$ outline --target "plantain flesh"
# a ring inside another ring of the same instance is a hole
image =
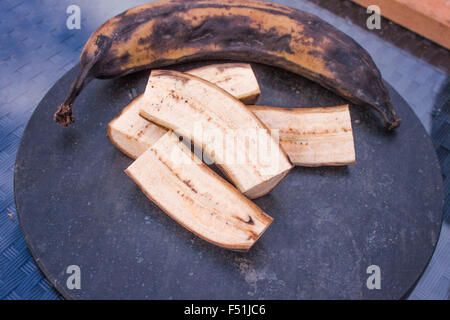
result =
[[[168,129],[173,130],[181,136],[190,140],[198,147],[202,149],[205,155],[214,162],[242,193],[251,199],[263,196],[271,191],[286,175],[293,167],[289,160],[276,139],[256,116],[241,102],[224,90],[207,81],[191,75],[174,71],[162,70],[154,70],[151,74],[143,97],[140,115],[148,120]]]
[[[142,103],[142,95],[133,100],[130,104],[126,106],[120,114],[109,123],[108,128],[108,136],[113,144],[120,150],[132,159],[136,159],[168,131],[167,130],[145,119],[139,115]],[[241,101],[249,103],[255,103],[260,95],[260,89],[256,78],[250,65],[233,63],[234,64],[216,64],[187,71],[187,73],[200,77],[215,84],[228,92]]]
[[[143,95],[140,95],[122,110],[121,113],[108,124],[108,136],[113,145],[129,157],[133,159],[136,159],[167,133],[167,129],[145,119],[139,115],[142,104],[142,99]]]
[[[270,130],[280,130],[280,144],[292,163],[297,166],[313,167],[324,166],[338,166],[355,164],[356,160],[354,141],[348,105],[335,107],[317,108],[285,108],[258,106],[247,106]],[[120,115],[110,122],[108,126],[108,135],[113,144],[130,158],[135,159],[148,149],[161,137],[166,133],[166,129],[145,119],[139,115],[143,96],[141,95],[126,106]]]
[[[337,166],[354,164],[356,160],[353,134],[349,109],[348,105],[343,106],[322,108],[283,108],[256,106],[247,106],[269,129],[278,129],[280,133],[280,143],[282,147],[288,155],[290,160],[294,165],[311,167],[324,166]]]
[[[234,250],[249,250],[274,220],[208,167],[200,161],[195,161],[192,153],[172,132],[168,132],[143,154],[125,171],[139,186],[146,196],[177,222],[206,241],[222,247]]]
[[[61,125],[68,126],[73,122],[72,105],[85,86],[94,78],[113,78],[123,76],[140,70],[160,68],[183,62],[213,59],[225,59],[260,63],[282,68],[312,80],[333,91],[354,103],[370,107],[376,111],[389,129],[394,129],[400,125],[401,121],[397,116],[379,70],[367,52],[352,39],[342,32],[317,17],[299,10],[265,1],[251,0],[200,0],[196,1],[166,0],[143,5],[129,10],[110,19],[92,34],[84,47],[79,61],[80,71],[70,87],[66,97],[55,113],[54,118]]]
[[[191,70],[185,72],[187,73],[196,76],[210,82],[223,89],[239,100],[246,104],[255,104],[260,96],[261,92],[257,79],[250,64],[238,63],[223,63],[221,64],[216,64],[198,68]]]

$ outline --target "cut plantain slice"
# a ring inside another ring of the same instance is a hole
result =
[[[345,106],[318,108],[296,108],[288,109],[258,106],[246,106],[270,129],[280,129],[280,143],[293,165],[310,167],[348,165],[354,164],[356,160],[354,142],[349,107]],[[108,125],[108,135],[113,144],[131,158],[135,159],[153,145],[167,130],[145,119],[139,115],[141,95],[124,108],[121,114]]]
[[[349,165],[355,163],[355,149],[350,114],[348,105],[343,106],[322,108],[291,108],[287,109],[283,108],[256,106],[247,106],[269,129],[279,129],[280,139],[281,145],[288,155],[291,162],[296,165],[301,166],[312,166],[310,167],[325,166]]]
[[[132,159],[136,159],[168,131],[138,115],[141,108],[140,104],[142,96],[139,96],[131,102],[128,106],[124,108],[120,115],[111,121],[108,126],[108,135],[113,144],[120,150]],[[216,64],[187,71],[187,73],[200,77],[215,84],[228,92],[238,99],[247,103],[255,103],[260,95],[260,89],[252,68],[249,64],[235,63],[228,63],[226,64]]]
[[[274,220],[197,158],[177,137],[173,132],[169,131],[135,161],[125,172],[135,181],[150,200],[176,221],[189,230],[205,240],[222,247],[235,250],[247,250],[251,248],[272,222]]]
[[[141,116],[164,127],[175,131],[184,138],[190,139],[197,147],[201,148],[208,158],[213,161],[243,194],[252,199],[266,195],[280,182],[293,167],[288,158],[275,139],[261,121],[238,100],[224,90],[207,81],[191,75],[174,71],[160,70],[154,70],[151,74],[142,102]],[[205,139],[205,134],[212,139]]]
[[[187,73],[201,78],[215,84],[246,104],[252,104],[256,103],[261,93],[257,79],[250,64],[238,63],[227,63],[223,64],[216,64],[194,69],[186,72]]]

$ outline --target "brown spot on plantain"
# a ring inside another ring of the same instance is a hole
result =
[[[173,77],[177,79],[177,81],[181,81],[183,84],[183,85],[189,82],[192,79],[188,76],[184,76],[183,74],[177,73],[175,76],[173,72],[174,71],[162,69],[160,70],[156,70],[152,72],[152,76],[162,76]],[[171,90],[171,93],[173,94],[176,92],[173,90]]]
[[[194,193],[198,193],[196,189],[192,186],[191,181],[192,180],[182,180],[184,184],[188,186]]]
[[[221,64],[216,66],[216,70],[217,69],[219,73],[224,73],[222,72],[226,71],[230,64],[224,63],[226,64]],[[248,64],[242,63],[233,63],[233,67],[237,67],[246,68],[248,67]]]
[[[174,171],[169,165],[169,164],[160,157],[158,153],[155,149],[151,149],[152,151],[161,163],[176,177],[184,184],[195,193],[199,193],[198,192],[193,186],[191,182],[191,180],[187,180],[180,177],[179,174]]]
[[[245,220],[238,216],[235,216],[233,217],[240,221],[247,224],[252,225],[254,225],[254,221],[251,216],[250,217],[249,215],[247,220]]]
[[[201,17],[195,24],[191,21],[178,17],[172,16],[170,25],[163,19],[156,18],[152,30],[148,36],[140,39],[138,43],[157,54],[164,54],[169,48],[176,48],[179,43],[183,43],[187,46],[199,48],[204,48],[210,45],[212,40],[217,48],[250,48],[290,54],[295,54],[291,47],[291,34],[280,34],[275,27],[265,30],[256,27],[252,27],[253,21],[250,16],[233,14],[233,15],[211,15],[205,17]]]

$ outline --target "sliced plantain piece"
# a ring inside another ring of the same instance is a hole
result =
[[[351,122],[348,106],[317,108],[299,108],[287,109],[258,106],[246,106],[270,129],[280,129],[280,143],[292,163],[298,166],[326,166],[349,165],[355,163],[355,152]],[[108,127],[108,136],[115,146],[131,158],[135,159],[153,145],[167,130],[145,119],[138,114],[141,108],[142,94],[126,106],[120,115],[111,122]]]
[[[177,222],[206,241],[225,248],[236,250],[249,250],[274,220],[198,159],[193,154],[176,136],[173,132],[169,131],[150,148],[137,159],[125,172],[130,177],[137,183],[146,196]]]
[[[121,113],[108,124],[108,136],[113,145],[129,157],[133,159],[136,159],[149,148],[165,134],[167,133],[167,130],[145,119],[138,114],[141,108],[142,95],[133,100],[132,102],[123,109]]]
[[[190,140],[204,151],[207,157],[213,161],[243,194],[252,199],[263,196],[271,191],[286,175],[293,167],[287,156],[262,122],[238,100],[222,89],[198,77],[174,71],[154,70],[151,74],[143,100],[140,115],[151,121],[169,129],[176,131],[179,135]],[[212,141],[203,137],[211,135]]]
[[[257,79],[250,64],[240,63],[226,63],[222,64],[216,64],[194,69],[186,72],[187,73],[201,78],[215,84],[246,104],[252,104],[256,103],[261,93]]]
[[[283,108],[256,106],[247,106],[269,129],[280,129],[280,141],[281,145],[288,155],[291,162],[296,165],[301,166],[328,166],[347,165],[355,163],[355,152],[353,135],[350,114],[348,105],[343,106],[322,108],[291,108],[287,109]]]
[[[108,126],[108,135],[112,143],[120,150],[132,159],[136,159],[168,131],[138,115],[141,108],[140,103],[142,95],[133,100],[128,106],[124,108],[120,115],[111,121]],[[229,63],[225,64],[216,64],[194,69],[186,72],[202,78],[213,83],[227,91],[235,97],[248,103],[255,103],[260,95],[260,89],[251,65],[240,63]]]

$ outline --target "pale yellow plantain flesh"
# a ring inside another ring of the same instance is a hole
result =
[[[280,129],[280,144],[288,155],[291,162],[296,165],[301,166],[309,166],[313,167],[320,166],[350,165],[355,163],[355,149],[350,114],[348,105],[343,106],[322,108],[289,108],[289,109],[270,107],[256,106],[247,106],[269,129]]]
[[[226,91],[236,98],[247,104],[252,104],[256,103],[261,93],[261,91],[256,77],[250,64],[238,63],[226,63],[222,64],[216,64],[198,68],[184,72],[196,76],[212,83]]]
[[[232,186],[199,160],[170,130],[150,148],[144,153],[125,171],[139,186],[146,195],[152,201],[177,222],[206,241],[225,248],[237,250],[249,250],[274,220],[258,207],[239,192]]]
[[[324,166],[347,165],[355,163],[355,152],[349,107],[345,106],[321,108],[299,108],[287,109],[257,106],[247,106],[269,129],[280,129],[280,142],[292,163],[299,166]],[[111,121],[108,127],[108,134],[113,144],[130,157],[135,159],[155,143],[167,130],[145,119],[139,115],[142,97],[141,95],[128,105],[118,117]],[[213,65],[189,71],[187,72],[202,77],[206,80],[215,81],[228,91],[241,99],[252,96],[252,92],[259,92],[259,87],[250,65],[232,64],[223,64],[221,65]],[[218,73],[218,69],[223,71]]]
[[[143,94],[133,100],[132,102],[123,109],[121,113],[108,124],[108,136],[113,145],[129,157],[133,159],[136,159],[148,149],[165,134],[166,134],[168,130],[143,118],[139,114],[141,108]]]
[[[150,147],[161,137],[168,131],[159,126],[150,122],[139,115],[141,107],[141,95],[131,102],[128,106],[124,108],[120,115],[111,121],[108,126],[108,135],[113,144],[120,150],[132,159],[136,159],[138,157]],[[255,103],[260,95],[260,89],[252,68],[249,64],[233,63],[227,64],[216,64],[187,71],[187,73],[197,76],[213,83],[225,90],[241,101],[248,103]]]
[[[284,151],[280,147],[278,143],[261,121],[238,100],[224,90],[200,78],[175,71],[156,70],[152,72],[143,99],[140,115],[149,120],[169,129],[176,131],[181,137],[188,138],[202,150],[223,172],[241,192],[251,199],[263,196],[271,191],[286,175],[293,167]],[[212,143],[203,137],[203,131],[208,134],[214,132],[221,136]],[[261,148],[254,149],[256,142],[262,142],[269,151],[265,153]],[[255,137],[250,137],[253,132]]]

